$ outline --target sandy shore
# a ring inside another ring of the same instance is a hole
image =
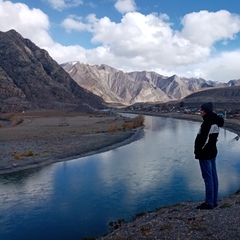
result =
[[[0,131],[0,174],[7,173],[40,166],[46,165],[54,162],[70,160],[108,150],[127,144],[141,137],[142,129],[122,131],[121,129],[125,118],[120,116],[98,115],[80,115],[76,113],[63,116],[59,113],[52,113],[31,113],[19,114],[16,117],[24,121],[20,124],[12,127],[9,121],[1,126]]]

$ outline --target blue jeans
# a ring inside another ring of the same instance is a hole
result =
[[[216,159],[214,158],[215,159],[205,160],[199,160],[201,170],[205,185],[205,203],[210,205],[213,206],[217,204],[218,204],[218,179],[216,165]]]

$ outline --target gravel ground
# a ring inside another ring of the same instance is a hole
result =
[[[196,202],[188,202],[176,204],[172,206],[160,208],[153,212],[139,214],[134,220],[128,223],[114,224],[115,230],[112,227],[112,232],[105,236],[98,238],[100,240],[133,240],[150,239],[148,240],[157,239],[166,239],[191,240],[195,239],[208,240],[228,240],[226,239],[236,240],[240,240],[240,190],[236,194],[220,199],[218,207],[212,210],[196,210]]]

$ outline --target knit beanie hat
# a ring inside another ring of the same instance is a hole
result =
[[[204,112],[209,113],[213,112],[213,104],[210,102],[208,102],[203,104],[202,103],[201,108]]]

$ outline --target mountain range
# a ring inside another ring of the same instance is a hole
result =
[[[195,92],[203,89],[228,87],[231,86],[240,86],[240,80],[232,80],[227,83],[223,83],[210,81],[200,78],[189,78],[179,77],[176,75],[169,77],[163,76],[155,72],[141,71],[130,72],[128,73],[124,72],[103,64],[101,65],[91,65],[78,62],[69,62],[61,65],[80,86],[103,98],[108,103],[119,103],[123,105],[129,105],[146,102],[150,103],[161,102],[165,102],[182,99]]]
[[[105,64],[99,65],[91,65],[78,62],[70,62],[60,65],[43,49],[41,49],[28,39],[23,38],[19,33],[14,30],[6,32],[0,32],[0,112],[9,112],[42,109],[61,109],[77,111],[87,111],[104,108],[110,104],[113,106],[128,106],[137,103],[164,103],[179,100],[191,103],[205,100],[209,97],[214,100],[240,103],[239,88],[240,90],[240,80],[232,80],[227,83],[221,83],[212,81],[208,81],[201,78],[185,78],[174,75],[170,77],[163,76],[155,72],[145,71],[137,71],[127,73],[113,68]]]

